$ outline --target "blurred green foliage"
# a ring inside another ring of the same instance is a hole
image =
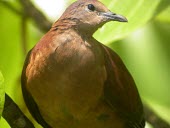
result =
[[[121,0],[121,2],[117,0],[100,0],[108,6],[111,11],[122,14],[128,18],[129,23],[122,23],[112,22],[107,24],[96,33],[95,36],[99,41],[109,45],[113,49],[119,54],[132,74],[135,80],[142,98],[144,102],[148,103],[161,117],[170,122],[170,93],[169,95],[170,87],[170,6],[169,8],[170,2],[169,0],[137,0]],[[25,113],[30,117],[23,101],[21,93],[20,82],[20,76],[25,56],[23,50],[21,38],[22,34],[21,30],[22,24],[22,17],[18,15],[11,11],[0,2],[0,23],[1,27],[0,32],[0,69],[2,72],[5,79],[4,84],[6,88],[6,91],[12,98],[20,107],[24,113]],[[34,46],[35,43],[40,39],[43,34],[36,27],[31,20],[27,20],[27,51]],[[15,1],[7,1],[11,4],[18,9],[20,9],[20,5]],[[5,121],[1,119],[0,123],[0,127],[5,128],[9,127]]]
[[[0,70],[0,120],[1,118],[1,117],[3,109],[5,97],[5,93],[4,84],[4,79]]]
[[[170,96],[169,92],[170,88],[170,40],[169,42],[170,36],[170,25],[166,23],[162,23],[155,21],[150,22],[150,23],[134,32],[134,33],[127,38],[124,39],[120,41],[115,42],[109,45],[111,46],[121,57],[132,74],[135,80],[138,87],[140,93],[144,101],[153,107],[155,111],[170,123]]]

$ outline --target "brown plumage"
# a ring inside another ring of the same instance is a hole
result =
[[[63,15],[56,21],[52,27],[42,38],[28,54],[25,63],[22,74],[22,87],[24,99],[29,110],[38,123],[47,128],[127,128],[144,128],[143,109],[141,101],[133,79],[117,54],[110,49],[99,42],[92,37],[93,33],[100,27],[107,22],[114,21],[126,22],[127,21],[125,17],[112,13],[100,2],[96,0],[78,0],[67,8]]]

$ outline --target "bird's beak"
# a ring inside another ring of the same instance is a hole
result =
[[[129,21],[125,18],[127,17],[121,16],[123,15],[116,14],[112,12],[108,11],[110,12],[103,12],[99,14],[103,16],[109,21],[116,21],[123,22],[127,22]]]

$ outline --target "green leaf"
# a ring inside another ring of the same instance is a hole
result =
[[[165,9],[169,6],[170,2],[169,0],[127,0],[120,0],[122,1],[116,0],[111,0],[113,1],[107,0],[101,0],[101,2],[102,2],[113,12],[124,15],[128,19],[128,23],[112,22],[109,23],[105,25],[98,31],[95,34],[96,39],[97,39],[103,43],[107,43],[107,44],[112,42],[115,40],[120,39],[127,35],[131,33],[135,30],[144,25],[155,16],[159,14],[159,12],[160,12]]]
[[[5,92],[4,85],[3,82],[4,84],[4,79],[0,70],[0,119],[2,114],[2,113],[5,100]]]
[[[170,7],[169,7],[166,9],[157,16],[156,19],[157,20],[160,22],[165,22],[170,24]]]

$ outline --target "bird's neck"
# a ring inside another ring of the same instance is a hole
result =
[[[77,27],[77,23],[76,19],[70,19],[66,18],[68,19],[60,19],[58,20],[52,25],[52,29],[57,30],[58,29],[62,30],[66,30],[72,28],[76,28]]]
[[[64,19],[60,19],[56,21],[53,25],[51,29],[54,30],[59,30],[63,31],[67,30],[72,29],[78,33],[82,35],[85,35],[89,37],[93,37],[92,36],[96,30],[96,29],[92,27],[89,29],[89,26],[81,23],[78,19],[74,18],[68,18]]]

